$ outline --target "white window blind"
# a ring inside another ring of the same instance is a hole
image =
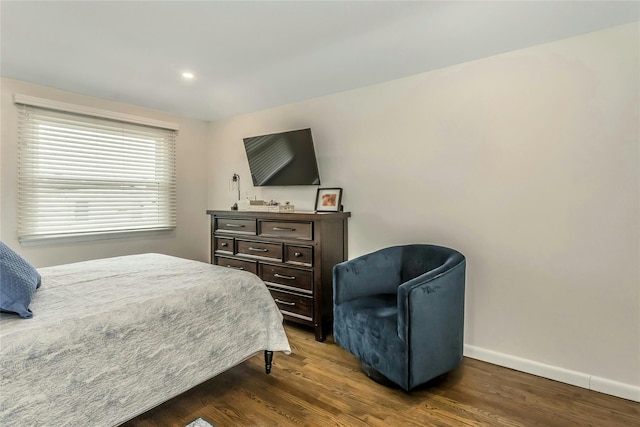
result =
[[[22,104],[18,104],[19,112],[18,140],[19,148],[19,168],[18,233],[20,241],[56,238],[81,237],[140,231],[170,229],[176,227],[175,134],[172,130]]]

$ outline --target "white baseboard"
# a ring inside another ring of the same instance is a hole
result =
[[[527,373],[591,390],[630,400],[640,402],[640,386],[636,386],[606,379],[587,374],[537,362],[530,360],[469,345],[464,345],[464,356]]]
[[[640,402],[640,387],[614,381],[599,377],[591,376],[590,389],[599,392],[611,395],[638,402]]]

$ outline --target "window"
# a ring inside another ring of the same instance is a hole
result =
[[[19,166],[18,235],[21,242],[55,238],[99,238],[116,234],[152,230],[166,230],[176,227],[175,134],[175,130],[50,108],[22,103],[16,94],[19,111],[18,142],[19,146]],[[92,113],[98,110],[84,109]]]

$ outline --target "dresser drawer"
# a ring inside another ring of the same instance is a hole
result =
[[[218,252],[227,252],[231,254],[233,253],[234,249],[234,240],[231,238],[222,238],[216,237],[215,240],[215,251]]]
[[[259,263],[259,275],[263,281],[279,285],[296,290],[308,293],[312,293],[313,289],[313,271],[298,269],[275,265]]]
[[[290,245],[285,245],[285,249],[284,262],[292,264],[295,264],[307,266],[313,266],[313,248],[311,247]]]
[[[280,243],[259,242],[247,240],[236,239],[236,252],[239,254],[269,258],[276,260],[282,260],[282,244]]]
[[[227,232],[245,234],[256,235],[256,221],[252,219],[243,219],[221,218],[216,218],[215,231]]]
[[[257,262],[255,261],[241,260],[233,258],[223,257],[217,256],[215,258],[216,264],[222,266],[232,268],[240,270],[248,271],[257,275]]]
[[[313,227],[311,222],[279,221],[261,220],[263,221],[259,221],[259,230],[258,235],[262,236],[294,239],[313,240]]]
[[[302,317],[308,320],[312,320],[313,316],[313,300],[311,296],[308,297],[280,291],[272,288],[268,288],[279,309],[285,314],[293,315],[295,317]]]

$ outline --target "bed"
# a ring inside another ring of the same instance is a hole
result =
[[[263,351],[291,353],[282,322],[282,317],[263,282],[253,274],[200,262],[158,254],[142,254],[75,263],[38,269],[43,283],[33,295],[30,306],[34,317],[25,319],[11,313],[0,313],[0,426],[113,426],[118,425],[164,402]]]

